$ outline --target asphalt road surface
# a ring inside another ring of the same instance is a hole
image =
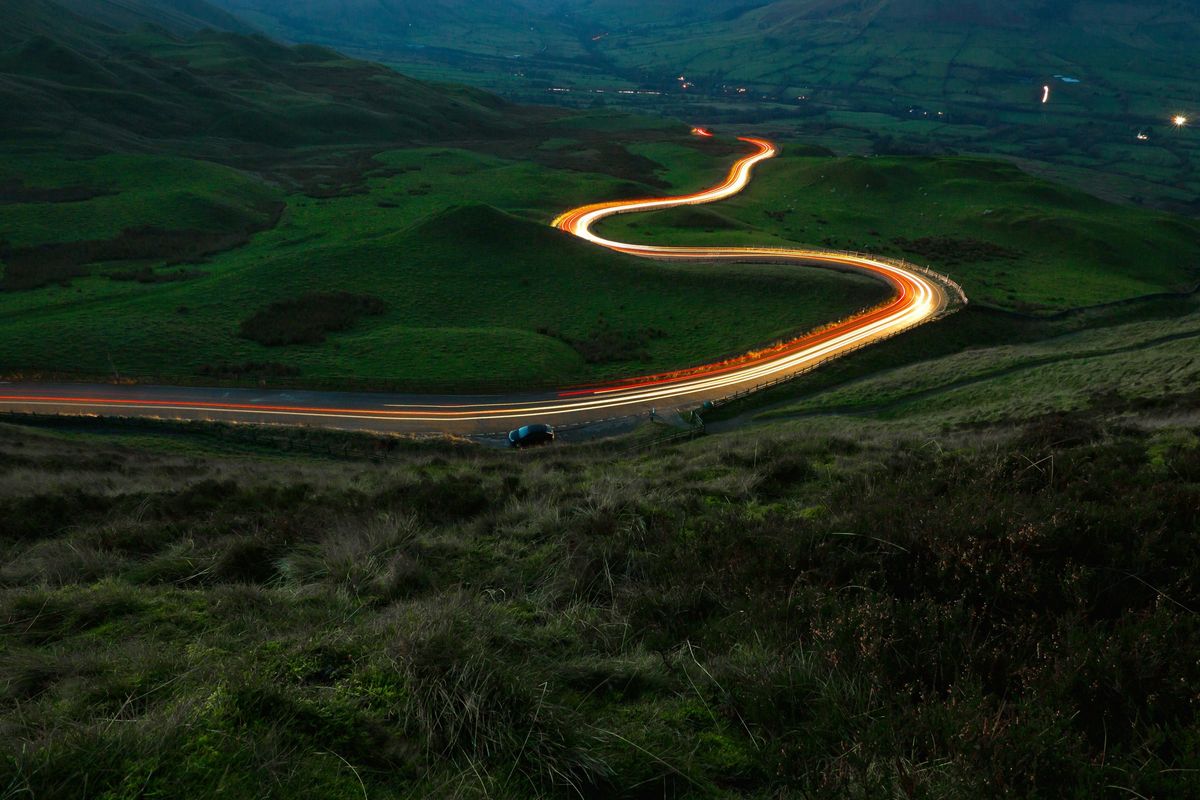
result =
[[[797,339],[738,358],[689,369],[571,390],[499,396],[446,396],[90,384],[0,383],[0,410],[31,413],[116,416],[315,426],[383,432],[493,433],[535,421],[562,426],[692,408],[806,372],[833,358],[898,334],[943,314],[955,302],[966,302],[959,288],[947,279],[903,262],[866,255],[783,248],[670,247],[629,244],[608,240],[592,232],[592,226],[609,216],[721,201],[745,189],[756,166],[778,154],[774,145],[764,139],[744,138],[755,151],[736,162],[723,183],[696,194],[671,198],[621,201],[585,206],[558,217],[553,226],[602,247],[644,258],[670,260],[792,263],[864,274],[889,284],[896,294],[887,303]]]

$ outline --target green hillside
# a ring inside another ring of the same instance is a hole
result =
[[[407,0],[299,0],[290,3],[271,0],[219,0],[219,4],[270,33],[290,41],[326,43],[367,55],[377,55],[411,47],[461,49],[501,58],[538,54],[550,58],[581,58],[586,52],[569,25],[553,19],[550,6],[525,0],[490,0],[481,3],[470,0],[440,0],[424,3]],[[533,18],[537,25],[522,24]]]
[[[604,230],[619,239],[659,243],[795,243],[892,255],[925,264],[956,276],[974,302],[1022,311],[1043,313],[1114,301],[1157,292],[1187,290],[1200,283],[1200,222],[1172,215],[1117,206],[1072,189],[1036,178],[1004,162],[974,158],[883,157],[838,159],[805,155],[802,149],[798,155],[787,154],[767,167],[746,193],[710,211],[673,211],[612,219]]]
[[[143,25],[153,25],[178,33],[186,33],[208,29],[247,33],[253,33],[253,28],[235,16],[219,8],[207,0],[53,0],[57,5],[78,15],[117,29],[128,30]],[[14,0],[15,4],[25,0]]]
[[[19,0],[0,40],[0,100],[14,115],[15,124],[3,127],[3,140],[41,148],[136,149],[156,148],[230,154],[238,148],[275,149],[325,144],[424,141],[447,136],[484,135],[514,126],[498,99],[467,89],[435,87],[405,78],[377,65],[351,60],[316,46],[289,48],[257,36],[209,30],[179,35],[158,27],[139,26],[129,31],[112,29],[97,19],[80,17],[46,0]]]
[[[1195,75],[1200,74],[1200,12],[1186,0],[1016,0],[1000,3],[935,0],[774,0],[645,3],[628,0],[567,0],[550,4],[526,3],[526,13],[511,13],[512,2],[484,5],[467,15],[459,2],[398,0],[370,5],[314,0],[299,5],[271,0],[221,0],[228,8],[251,12],[256,25],[295,41],[319,41],[392,64],[417,77],[474,84],[519,100],[572,106],[614,105],[738,130],[765,125],[846,153],[975,153],[1018,158],[1055,176],[1122,201],[1200,213],[1200,140],[1192,129],[1176,130],[1170,120],[1180,112],[1198,118]]]
[[[758,266],[677,268],[608,254],[550,229],[544,221],[562,208],[620,190],[612,178],[576,175],[463,150],[407,149],[379,154],[383,176],[368,179],[366,193],[332,198],[288,197],[279,224],[232,251],[211,255],[207,263],[169,267],[154,257],[78,266],[73,272],[46,272],[45,255],[64,251],[46,243],[61,222],[84,237],[124,236],[132,220],[211,233],[194,238],[197,245],[214,239],[213,214],[226,214],[225,225],[252,227],[264,207],[281,196],[224,168],[192,162],[133,161],[155,175],[174,170],[170,191],[145,180],[116,193],[68,204],[17,204],[0,211],[0,219],[27,219],[15,232],[6,276],[11,291],[0,293],[0,361],[9,372],[42,370],[88,375],[120,374],[172,381],[212,381],[215,376],[237,377],[241,364],[271,364],[269,371],[317,385],[365,384],[411,388],[486,388],[561,384],[698,363],[821,324],[884,299],[884,286],[829,273]],[[342,290],[377,299],[386,309],[323,341],[271,347],[240,335],[243,323],[271,303]],[[101,174],[121,163],[108,156],[88,168]],[[469,196],[477,203],[463,206],[453,199]],[[37,275],[41,288],[27,289]]]
[[[0,52],[10,104],[26,111],[0,148],[0,366],[6,374],[112,375],[168,381],[259,380],[414,388],[490,388],[568,383],[696,364],[815,326],[880,300],[881,287],[839,276],[769,267],[665,268],[594,251],[544,228],[561,210],[594,200],[696,189],[715,181],[741,147],[725,139],[699,141],[678,123],[593,109],[582,113],[516,107],[477,91],[426,84],[312,45],[291,47],[240,33],[167,24],[179,8],[161,6],[161,25],[112,21],[113,4],[96,4],[101,19],[80,17],[52,3],[21,0]],[[636,241],[745,244],[792,243],[883,252],[927,263],[962,280],[975,303],[1040,314],[1189,287],[1200,279],[1197,225],[1176,216],[1122,208],[1032,177],[1006,164],[975,158],[834,159],[820,149],[788,145],[783,158],[764,166],[747,194],[721,206],[618,219],[611,231]],[[303,323],[322,304],[331,305],[321,324]],[[191,3],[190,19],[221,19]]]

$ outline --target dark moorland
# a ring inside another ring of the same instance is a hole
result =
[[[713,438],[640,456],[595,446],[519,459],[442,445],[406,445],[370,456],[371,442],[89,424],[0,428],[0,508],[7,522],[0,573],[3,782],[10,796],[66,797],[85,784],[98,796],[473,797],[1096,796],[1107,785],[1155,798],[1191,798],[1195,783],[1200,589],[1194,537],[1200,521],[1200,428],[1162,425],[1196,403],[1194,394],[1129,420],[1130,406],[1037,417],[1023,425],[915,436],[905,432],[762,430],[751,436]]]

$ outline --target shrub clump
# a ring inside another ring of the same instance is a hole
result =
[[[566,343],[582,356],[587,364],[605,364],[647,360],[651,357],[648,349],[651,342],[665,338],[667,334],[663,330],[656,328],[625,330],[614,328],[608,320],[601,318],[593,329],[583,338],[576,338],[545,328],[538,329],[538,333],[556,338]]]
[[[914,255],[946,265],[956,265],[984,261],[1013,260],[1021,256],[1018,251],[990,242],[969,238],[958,238],[943,236],[909,239],[900,237],[893,240],[894,244],[905,252]]]
[[[345,292],[313,292],[294,298],[273,303],[255,313],[241,323],[240,336],[267,346],[282,346],[298,344],[317,344],[324,341],[328,333],[347,330],[362,317],[381,315],[386,309],[385,303],[377,297]]]

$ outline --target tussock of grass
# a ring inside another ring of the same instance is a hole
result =
[[[241,323],[240,336],[267,346],[278,346],[300,344],[318,344],[324,341],[327,333],[343,331],[352,326],[360,317],[381,315],[387,307],[378,297],[340,292],[318,292],[276,302],[258,311]]]
[[[508,454],[412,446],[387,465],[163,451],[129,435],[0,429],[0,513],[10,533],[0,544],[0,750],[4,784],[51,796],[137,787],[205,796],[269,790],[277,796],[446,795],[489,797],[773,796],[786,793],[876,796],[1089,795],[1116,783],[1150,797],[1188,797],[1198,727],[1192,695],[1200,637],[1194,532],[1200,524],[1200,429],[1134,425],[1092,411],[1043,417],[1024,427],[919,438],[861,431],[853,440],[778,429],[718,438],[621,461],[590,448],[549,451],[514,461]],[[116,481],[99,487],[83,482],[102,461]]]

